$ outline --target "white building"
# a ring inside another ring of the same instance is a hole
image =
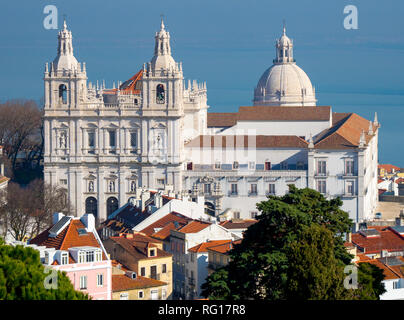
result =
[[[73,54],[72,35],[65,24],[59,35],[58,55],[50,65],[46,64],[44,77],[45,85],[45,181],[63,187],[77,212],[92,213],[101,221],[136,194],[136,188],[143,187],[159,189],[171,184],[174,192],[190,192],[194,199],[203,194],[206,200],[206,211],[212,214],[230,213],[237,218],[250,218],[256,215],[256,203],[265,200],[267,194],[283,195],[288,189],[288,184],[295,184],[298,188],[310,187],[318,190],[328,197],[340,196],[344,202],[344,208],[356,222],[372,218],[377,202],[378,120],[369,121],[353,113],[336,113],[328,106],[316,106],[315,91],[308,76],[296,64],[293,56],[293,43],[286,35],[286,30],[276,44],[276,58],[273,66],[264,72],[254,92],[254,106],[244,106],[234,113],[208,113],[206,84],[191,83],[185,84],[182,65],[172,58],[170,44],[170,35],[161,21],[160,31],[156,33],[154,56],[132,77],[116,88],[108,89],[103,85],[87,83],[86,65],[78,62]]]

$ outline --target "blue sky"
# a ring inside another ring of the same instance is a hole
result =
[[[254,87],[262,73],[271,65],[275,54],[274,41],[281,33],[283,19],[286,19],[287,33],[294,41],[297,64],[305,70],[316,89],[319,105],[331,105],[337,112],[355,112],[370,119],[377,110],[381,124],[379,154],[380,163],[392,163],[404,167],[404,148],[396,143],[404,136],[402,126],[404,115],[404,18],[404,2],[396,0],[377,1],[373,0],[326,1],[322,0],[283,1],[267,0],[207,0],[203,1],[183,0],[148,1],[128,0],[103,1],[87,0],[52,1],[40,0],[2,1],[0,13],[0,101],[15,98],[30,98],[38,100],[43,96],[43,84],[42,79],[45,63],[53,60],[56,54],[57,42],[57,31],[43,28],[44,6],[51,4],[59,9],[59,26],[65,13],[72,34],[76,59],[87,64],[87,72],[90,81],[105,80],[108,87],[114,81],[127,79],[139,70],[153,56],[154,34],[159,28],[160,14],[165,14],[165,24],[171,35],[173,55],[177,62],[182,60],[185,78],[208,82],[208,103],[212,112],[227,112],[236,111],[240,105],[251,105]],[[359,30],[345,30],[343,26],[345,5],[356,5],[359,13]]]

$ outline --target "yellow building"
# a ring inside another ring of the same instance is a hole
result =
[[[140,279],[147,278],[166,283],[165,287],[161,284],[156,287],[162,287],[159,289],[153,289],[153,299],[156,295],[155,290],[159,290],[159,299],[172,299],[172,254],[165,252],[162,248],[162,242],[156,239],[149,237],[142,233],[136,233],[118,237],[111,237],[103,242],[105,248],[110,255],[110,257],[126,267],[127,269],[136,273],[136,277]],[[129,282],[125,281],[126,285],[130,286]],[[155,286],[159,283],[153,282]],[[140,289],[137,287],[135,291]]]
[[[112,274],[112,300],[167,300],[168,284],[165,282],[149,278],[138,276],[131,272],[127,272],[124,274]]]

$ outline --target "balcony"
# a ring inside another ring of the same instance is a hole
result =
[[[238,192],[236,191],[230,191],[228,194],[229,197],[237,197],[238,196]]]
[[[258,196],[258,192],[256,191],[249,191],[248,194],[249,197],[253,197]]]
[[[321,177],[319,178],[324,177],[330,176],[329,175],[329,171],[324,171],[326,172],[315,172],[314,176],[317,177]]]

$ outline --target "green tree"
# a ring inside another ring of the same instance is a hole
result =
[[[46,273],[44,266],[40,262],[39,252],[31,248],[18,245],[16,246],[5,245],[3,240],[0,237],[0,300],[89,300],[88,295],[75,290],[65,272]],[[45,288],[45,284],[53,284],[48,279],[52,278],[56,274],[52,281],[56,280],[56,288]]]
[[[344,267],[351,262],[352,257],[344,247],[342,235],[350,230],[352,223],[348,214],[341,209],[342,202],[339,198],[328,200],[318,192],[309,188],[299,189],[291,185],[287,194],[281,197],[269,196],[267,200],[256,205],[260,212],[257,223],[249,227],[244,234],[243,240],[230,251],[230,262],[224,269],[214,273],[208,277],[202,294],[213,299],[266,299],[270,300],[287,299],[338,299],[360,297],[359,293],[354,296],[348,293],[344,286]],[[372,287],[380,285],[380,279],[370,284]],[[362,279],[365,274],[369,275],[369,270],[363,270]],[[222,283],[227,283],[221,292],[220,287]]]

